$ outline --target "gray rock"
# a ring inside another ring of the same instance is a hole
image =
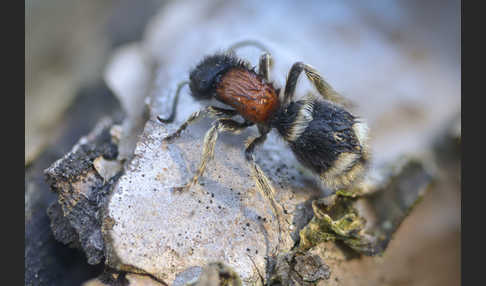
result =
[[[244,140],[257,134],[253,127],[238,136],[221,135],[217,145],[215,154],[199,184],[187,192],[179,193],[172,190],[186,182],[194,172],[200,159],[202,139],[210,121],[205,119],[193,126],[172,144],[162,144],[161,139],[202,106],[185,92],[180,101],[179,112],[174,124],[164,125],[154,121],[155,116],[170,109],[169,101],[178,82],[186,78],[190,68],[205,55],[225,48],[245,36],[261,40],[272,49],[275,65],[271,75],[277,86],[283,86],[290,65],[300,59],[316,67],[338,91],[358,103],[357,114],[366,118],[371,128],[373,156],[376,163],[391,160],[402,154],[412,153],[427,146],[427,138],[459,104],[459,84],[455,72],[438,65],[415,65],[410,55],[397,51],[397,44],[380,35],[387,32],[356,16],[381,13],[343,4],[327,7],[287,3],[282,6],[252,2],[214,2],[208,5],[197,2],[172,2],[152,22],[142,43],[130,51],[136,53],[138,59],[156,60],[159,65],[154,83],[151,72],[152,64],[145,65],[134,60],[138,72],[132,77],[120,76],[128,65],[111,65],[105,77],[123,103],[128,114],[133,107],[133,116],[125,121],[119,137],[120,145],[134,147],[134,155],[114,188],[102,217],[94,214],[102,207],[96,203],[96,210],[82,204],[79,209],[88,210],[87,217],[93,227],[78,228],[86,252],[95,252],[94,261],[99,261],[104,249],[108,266],[136,273],[147,273],[169,284],[183,284],[201,274],[199,270],[210,261],[221,261],[236,271],[245,285],[261,283],[261,273],[267,273],[269,257],[291,249],[297,240],[299,230],[312,218],[310,202],[326,193],[308,171],[300,166],[284,143],[272,132],[267,142],[256,153],[257,160],[277,191],[276,199],[287,212],[283,217],[282,233],[278,232],[275,216],[267,201],[256,191],[243,157]],[[150,118],[139,138],[133,130],[140,122],[145,102],[149,102]],[[241,50],[241,55],[256,63],[259,51]],[[65,188],[67,198],[84,199],[68,189],[74,182],[65,180]],[[321,20],[336,13],[342,13],[341,22],[326,22]],[[303,79],[297,90],[300,95],[313,89]],[[310,279],[314,278],[303,263],[297,269]],[[129,159],[133,148],[125,148],[123,159]],[[269,10],[275,17],[286,21],[268,21]],[[101,179],[95,172],[89,186]],[[133,85],[126,86],[125,78],[133,80]],[[402,23],[398,20],[390,22],[397,27]],[[100,223],[104,240],[99,240]],[[319,277],[328,277],[323,269]],[[233,22],[238,18],[253,20]],[[377,71],[370,72],[370,62]],[[328,25],[315,25],[320,20]],[[279,236],[283,241],[277,249]],[[149,93],[148,101],[141,100]],[[85,158],[76,158],[83,164]],[[59,177],[62,172],[52,172]]]
[[[137,146],[134,158],[116,185],[107,208],[109,225],[103,228],[110,246],[107,256],[107,263],[115,268],[124,269],[128,266],[151,274],[162,280],[172,282],[177,274],[190,267],[204,265],[209,261],[221,261],[238,271],[244,283],[252,283],[259,280],[255,266],[261,273],[265,273],[266,257],[277,254],[278,234],[278,225],[271,207],[256,189],[243,155],[243,140],[226,145],[224,135],[217,147],[215,159],[210,162],[206,173],[201,180],[201,184],[194,186],[190,191],[180,193],[171,189],[186,183],[199,160],[201,144],[198,139],[201,135],[195,132],[188,132],[172,144],[162,144],[161,140],[167,133],[164,127],[157,122],[149,121]],[[291,222],[297,207],[310,199],[315,192],[301,192],[298,185],[289,183],[285,175],[272,175],[277,192],[277,200],[282,203],[287,212],[283,217],[281,250],[288,250],[295,244],[289,235],[295,227]]]
[[[75,228],[71,225],[69,219],[65,217],[60,204],[56,201],[49,206],[47,210],[47,214],[50,219],[50,226],[54,236],[56,240],[62,243],[71,247],[76,248],[82,249],[81,245],[80,245],[78,233],[77,233]]]
[[[218,286],[222,285],[233,286],[242,286],[241,280],[238,274],[234,270],[220,262],[214,262],[209,264],[203,269],[199,279],[195,282],[191,282],[186,285],[190,286]]]
[[[331,273],[328,265],[326,265],[320,256],[310,252],[292,251],[291,252],[285,253],[278,256],[274,267],[272,270],[271,285],[313,285],[322,280],[326,280],[330,278]]]
[[[288,3],[277,7],[272,4],[227,2],[213,2],[208,5],[191,1],[170,3],[149,25],[142,45],[144,52],[161,64],[157,70],[154,89],[149,100],[151,114],[135,150],[135,156],[116,185],[109,202],[103,227],[107,246],[107,263],[115,268],[149,273],[169,284],[174,282],[178,274],[194,267],[201,267],[211,261],[222,261],[239,273],[244,284],[256,283],[267,268],[266,257],[277,254],[278,228],[270,206],[256,190],[243,157],[243,143],[248,137],[257,135],[253,127],[238,136],[221,135],[216,147],[214,160],[210,162],[201,183],[186,193],[173,192],[172,188],[182,185],[190,178],[197,167],[202,146],[202,139],[210,121],[205,119],[189,128],[185,134],[170,145],[161,144],[161,139],[202,106],[184,91],[179,103],[178,114],[174,124],[164,125],[154,121],[156,115],[163,114],[170,110],[169,102],[179,81],[186,79],[188,70],[206,54],[223,49],[243,38],[262,40],[270,49],[274,58],[274,66],[271,75],[277,86],[283,86],[288,69],[298,59],[315,66],[338,91],[359,104],[356,113],[366,118],[371,128],[373,155],[375,162],[390,161],[400,155],[422,149],[427,143],[425,139],[431,130],[435,130],[458,102],[459,84],[453,80],[435,86],[429,76],[432,69],[438,78],[448,78],[452,75],[430,65],[425,68],[411,65],[409,55],[397,53],[397,43],[391,42],[374,34],[377,27],[354,15],[380,12],[346,4],[318,9],[312,5],[299,5]],[[277,200],[287,212],[284,218],[281,251],[289,250],[295,242],[300,228],[308,222],[310,201],[326,193],[308,171],[302,168],[282,141],[272,132],[267,142],[256,152],[256,157],[277,191]],[[316,25],[316,20],[330,16],[341,12],[343,22],[333,23],[352,34],[337,33],[334,25]],[[256,64],[260,52],[249,48],[238,52]],[[297,90],[300,95],[313,89],[302,79]],[[410,88],[428,91],[426,101]],[[274,17],[285,21],[269,21],[267,12],[271,10]],[[320,35],[308,46],[309,35]],[[442,105],[431,109],[433,98]],[[369,72],[370,61],[379,71]],[[253,21],[232,21],[237,18],[251,18]],[[355,41],[359,41],[361,47],[356,50]],[[400,79],[401,84],[388,85]],[[401,26],[398,19],[393,25]],[[393,120],[396,124],[386,125]]]
[[[80,286],[110,286],[118,285],[141,286],[162,286],[165,284],[160,283],[148,276],[128,273],[129,274],[112,274],[110,279],[105,279],[95,278],[85,282]]]
[[[117,155],[117,146],[111,142],[110,128],[112,124],[111,120],[106,119],[101,121],[89,135],[80,139],[70,152],[46,169],[45,174],[52,190],[58,194],[58,200],[49,206],[48,213],[51,220],[51,227],[56,239],[63,243],[80,247],[85,252],[89,264],[97,264],[101,262],[104,256],[104,242],[102,237],[100,213],[106,197],[110,190],[116,178],[107,181],[95,170],[94,161],[101,156],[107,159],[115,159]]]
[[[77,92],[77,98],[72,106],[68,109],[60,123],[62,127],[58,134],[50,139],[53,143],[36,159],[25,170],[25,266],[25,285],[77,285],[97,274],[101,267],[87,265],[85,253],[76,249],[70,249],[56,240],[50,226],[65,221],[64,215],[57,216],[62,220],[54,222],[46,211],[51,204],[58,199],[57,194],[51,191],[43,175],[44,170],[70,150],[79,138],[87,134],[101,118],[109,114],[116,118],[119,113],[119,105],[117,101],[102,82],[90,83],[80,88]],[[54,204],[58,207],[54,211],[61,211],[59,204]],[[72,237],[67,231],[65,238]],[[58,227],[59,231],[65,227]]]

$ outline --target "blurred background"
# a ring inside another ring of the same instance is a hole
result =
[[[201,58],[199,54],[225,48],[236,39],[253,37],[279,48],[274,58],[276,62],[275,79],[282,84],[292,61],[302,60],[316,67],[337,90],[357,103],[359,112],[370,124],[373,152],[377,158],[390,157],[405,150],[420,149],[452,123],[461,111],[460,28],[461,4],[459,0],[403,1],[307,1],[297,4],[292,1],[267,2],[249,1],[166,1],[144,0],[95,1],[27,0],[25,14],[25,143],[25,216],[25,261],[26,285],[79,285],[103,272],[102,265],[92,266],[87,264],[81,252],[66,247],[53,240],[45,210],[54,197],[44,180],[43,170],[70,150],[75,142],[90,131],[98,120],[104,116],[123,118],[124,111],[116,95],[106,82],[105,72],[113,54],[127,44],[138,42],[156,63],[155,78],[165,73],[184,73]],[[455,164],[446,172],[452,172],[433,189],[402,226],[387,252],[382,269],[363,268],[378,285],[460,285],[460,166]],[[154,93],[168,85],[159,79]],[[182,111],[182,117],[194,110]]]

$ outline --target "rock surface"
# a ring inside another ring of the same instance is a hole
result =
[[[199,109],[203,103],[193,101],[185,89],[179,103],[179,112],[173,124],[163,125],[154,120],[156,115],[167,113],[176,85],[204,55],[223,49],[238,40],[249,38],[261,40],[270,48],[275,62],[271,75],[277,86],[283,86],[288,69],[296,61],[303,61],[316,67],[335,88],[357,104],[355,113],[364,117],[370,125],[373,166],[395,161],[399,156],[430,149],[430,143],[444,123],[460,106],[458,68],[434,53],[434,46],[411,44],[418,41],[406,32],[418,28],[412,24],[403,28],[403,17],[410,17],[395,3],[385,7],[397,14],[387,19],[378,7],[353,6],[346,2],[324,6],[287,2],[280,6],[255,1],[202,3],[181,1],[171,3],[153,20],[141,42],[127,46],[115,55],[105,74],[105,79],[121,101],[128,118],[121,126],[102,133],[117,137],[117,144],[124,146],[121,159],[128,159],[124,172],[111,190],[112,182],[106,182],[117,170],[117,164],[107,164],[98,150],[102,145],[94,144],[92,150],[73,158],[80,146],[48,170],[54,189],[58,191],[60,205],[50,208],[54,233],[59,240],[84,249],[90,263],[99,263],[104,255],[108,265],[122,271],[148,274],[170,285],[183,285],[205,277],[203,267],[212,261],[220,261],[235,271],[244,285],[260,284],[269,278],[273,259],[277,255],[276,280],[299,284],[306,283],[335,284],[340,279],[356,286],[370,272],[365,284],[371,285],[380,279],[373,260],[363,258],[359,260],[339,243],[361,232],[364,221],[355,216],[350,228],[330,228],[340,239],[314,241],[305,247],[307,252],[301,256],[289,251],[299,242],[299,233],[319,211],[314,200],[327,194],[316,182],[313,176],[298,164],[288,148],[273,132],[255,156],[277,191],[276,199],[284,209],[280,234],[272,208],[256,190],[243,156],[244,140],[257,134],[254,127],[237,136],[221,135],[216,146],[215,154],[199,184],[184,193],[174,192],[173,188],[185,183],[196,169],[200,158],[202,139],[211,122],[206,119],[192,126],[172,144],[162,144],[161,139],[182,123],[189,114]],[[375,212],[376,228],[384,236],[378,252],[386,248],[392,235],[422,192],[422,172],[418,172],[418,180],[412,179],[390,188],[398,198],[390,208],[383,208],[386,214]],[[260,52],[246,47],[238,52],[256,64]],[[346,223],[341,217],[328,216],[326,227]],[[296,89],[299,94],[314,90],[302,79]],[[150,113],[142,133],[138,137],[139,126],[145,123],[144,106],[147,102]],[[391,199],[377,193],[375,210]],[[368,189],[375,192],[379,184]],[[406,185],[419,181],[414,187]],[[111,153],[109,160],[118,157]],[[406,38],[395,37],[395,32]]]
[[[97,159],[101,157],[113,160],[117,157],[117,146],[111,140],[110,129],[113,121],[106,119],[101,121],[89,135],[81,138],[71,151],[62,158],[58,160],[45,171],[46,176],[52,190],[58,194],[58,200],[52,203],[48,210],[48,214],[51,220],[51,227],[57,240],[73,247],[79,247],[84,250],[89,264],[99,264],[104,257],[104,243],[101,231],[101,211],[107,195],[115,179],[115,175],[107,180],[98,173],[94,165]]]
[[[98,278],[92,279],[83,283],[81,286],[116,286],[120,285],[120,286],[124,285],[129,286],[161,286],[165,285],[156,281],[150,277],[143,275],[134,274],[128,273],[129,274],[123,273],[125,274],[113,274],[110,278],[106,278],[102,279]]]
[[[140,141],[135,151],[135,157],[117,183],[108,205],[107,219],[110,223],[104,229],[111,247],[108,256],[108,263],[115,268],[124,269],[126,265],[149,273],[165,281],[174,281],[177,274],[191,267],[205,265],[207,261],[222,261],[239,272],[244,282],[251,283],[259,280],[254,267],[258,267],[258,271],[265,273],[265,257],[277,254],[278,234],[278,225],[271,208],[257,190],[241,153],[243,142],[236,145],[218,144],[216,152],[221,155],[210,163],[206,174],[199,184],[187,192],[180,193],[171,189],[183,184],[189,177],[188,169],[194,169],[199,159],[201,144],[198,140],[199,136],[187,133],[173,144],[162,144],[161,139],[167,134],[159,123],[149,121],[143,134],[150,134],[150,138]],[[284,243],[280,245],[281,250],[289,250],[293,245],[290,235],[293,229],[291,222],[293,215],[299,205],[310,199],[313,192],[305,193],[299,191],[298,187],[290,189],[291,184],[286,183],[287,188],[277,187],[278,196],[288,213],[283,219],[282,234]],[[277,181],[276,186],[285,184]]]
[[[188,286],[214,286],[218,285],[237,286],[241,286],[242,284],[241,280],[238,274],[234,270],[220,262],[212,262],[202,269],[201,274],[198,280],[194,282],[187,283]]]
[[[56,240],[51,230],[51,222],[46,211],[53,201],[57,201],[57,194],[51,191],[43,172],[47,167],[67,153],[80,138],[88,133],[102,117],[109,115],[119,119],[120,107],[116,99],[101,80],[79,88],[76,98],[73,104],[67,111],[60,125],[61,129],[58,135],[50,139],[57,143],[50,146],[26,168],[25,177],[25,270],[24,281],[25,285],[78,285],[82,282],[97,275],[102,269],[101,265],[94,266],[87,264],[85,254],[80,250],[67,247]]]
[[[386,37],[391,32],[383,27],[399,30],[401,18],[378,20],[383,26],[370,20],[380,17],[380,11],[365,7],[337,4],[316,9],[314,5],[296,5],[288,3],[282,6],[252,2],[232,2],[204,4],[190,1],[170,3],[149,25],[142,45],[145,53],[161,65],[156,74],[155,87],[149,99],[150,117],[136,146],[135,156],[116,185],[108,205],[103,225],[104,236],[107,243],[107,264],[118,269],[151,274],[169,284],[189,276],[209,261],[220,260],[237,271],[245,285],[259,283],[259,273],[266,273],[268,256],[276,254],[278,234],[275,218],[267,202],[255,189],[243,156],[243,141],[257,134],[253,127],[238,136],[222,135],[216,145],[215,158],[209,164],[200,184],[185,193],[172,192],[172,188],[185,183],[197,168],[202,146],[202,139],[210,121],[205,119],[193,126],[171,145],[162,144],[161,139],[202,106],[201,102],[194,102],[185,90],[179,102],[178,116],[173,124],[163,125],[154,120],[156,115],[166,113],[170,108],[169,102],[179,81],[186,79],[188,71],[205,55],[225,48],[238,40],[249,38],[260,40],[269,47],[275,61],[271,76],[278,86],[283,86],[289,67],[299,59],[316,67],[336,89],[358,104],[356,113],[364,117],[370,125],[374,164],[395,160],[398,156],[426,149],[437,130],[459,105],[459,79],[457,70],[445,68],[440,60],[431,56],[419,61],[406,51],[411,49],[420,54],[432,51],[430,46],[408,46],[406,50],[399,50],[406,43]],[[277,200],[287,212],[283,220],[281,251],[289,251],[298,240],[298,231],[311,219],[310,201],[325,194],[310,174],[297,163],[288,149],[272,132],[267,142],[257,152],[255,156],[277,191]],[[256,64],[260,52],[247,47],[238,53]],[[313,90],[305,80],[301,80],[297,89],[298,94]],[[309,45],[307,33],[319,36]],[[270,9],[274,18],[287,21],[268,21]],[[235,20],[252,17],[252,22]],[[389,7],[398,14],[399,7]],[[297,29],[306,33],[291,33]],[[339,21],[332,16],[340,15]]]
[[[329,266],[325,264],[325,263],[321,257],[310,252],[292,251],[281,255],[277,258],[276,263],[273,270],[272,269],[273,274],[271,278],[271,285],[275,284],[286,285],[313,285],[322,280],[328,280],[331,274]]]

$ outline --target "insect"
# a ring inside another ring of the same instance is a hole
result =
[[[175,116],[177,103],[182,87],[188,84],[193,98],[198,100],[215,99],[231,107],[228,109],[210,106],[194,113],[173,133],[164,138],[168,143],[180,136],[181,132],[198,119],[204,116],[216,117],[204,138],[203,149],[199,168],[191,180],[183,188],[190,188],[203,174],[207,164],[213,156],[218,134],[222,132],[238,133],[252,125],[256,125],[260,135],[251,139],[246,143],[245,156],[258,188],[271,202],[275,210],[274,191],[269,180],[255,161],[254,154],[255,148],[264,143],[271,129],[275,128],[293,152],[299,162],[318,176],[325,185],[334,190],[350,187],[365,171],[369,157],[367,145],[367,128],[365,123],[344,108],[345,99],[336,92],[313,67],[301,62],[294,63],[289,71],[283,92],[272,83],[269,77],[272,60],[270,53],[263,45],[255,41],[245,41],[234,44],[227,51],[205,57],[189,74],[189,80],[179,84],[175,95],[170,117],[166,119],[157,117],[162,123],[172,122]],[[258,71],[251,67],[250,63],[236,56],[235,49],[247,45],[252,45],[264,50],[259,60]],[[303,72],[319,94],[309,93],[301,99],[294,98],[298,77]],[[239,122],[231,118],[240,114],[245,121]]]

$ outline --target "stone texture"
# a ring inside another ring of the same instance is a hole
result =
[[[45,172],[52,191],[57,192],[58,200],[52,203],[48,210],[48,214],[51,220],[51,227],[57,240],[63,243],[83,248],[89,264],[97,264],[101,262],[104,256],[104,243],[101,231],[101,221],[100,217],[105,198],[109,192],[116,178],[105,179],[95,170],[94,161],[101,156],[113,160],[117,157],[117,146],[111,142],[110,128],[112,124],[111,120],[106,119],[101,121],[89,135],[81,138],[71,151],[62,158],[53,163]]]
[[[24,279],[25,285],[78,285],[88,279],[97,275],[102,269],[101,265],[87,265],[85,254],[80,250],[67,247],[55,239],[50,225],[60,223],[65,220],[64,215],[57,216],[62,220],[58,222],[53,222],[48,215],[50,205],[58,198],[57,194],[51,191],[43,173],[45,169],[68,152],[79,139],[90,131],[103,116],[112,115],[114,119],[119,112],[119,104],[101,80],[81,87],[73,104],[66,112],[60,125],[62,126],[60,134],[50,139],[57,143],[50,146],[26,168],[25,175],[25,272]],[[66,227],[62,226],[56,229],[62,231]],[[57,211],[62,211],[56,203]],[[68,232],[66,238],[72,236]]]
[[[208,5],[197,2],[172,2],[152,22],[143,41],[120,50],[107,69],[105,78],[124,106],[128,118],[121,128],[111,129],[120,145],[126,146],[120,159],[129,159],[124,174],[117,182],[112,193],[103,180],[108,175],[93,163],[100,155],[92,150],[75,157],[67,156],[51,167],[52,186],[59,192],[60,204],[69,221],[54,217],[56,237],[71,244],[75,244],[74,229],[91,263],[97,263],[105,255],[109,266],[135,273],[147,273],[168,284],[181,285],[205,277],[202,267],[212,261],[220,261],[235,270],[244,285],[263,283],[271,262],[269,257],[279,254],[290,257],[280,268],[298,273],[290,281],[318,279],[320,284],[338,282],[328,278],[352,280],[351,275],[343,270],[359,263],[348,258],[349,253],[326,241],[313,245],[303,257],[286,253],[297,243],[300,229],[313,217],[311,202],[327,193],[320,188],[311,174],[297,163],[286,146],[272,133],[264,146],[257,151],[256,157],[277,191],[277,200],[284,208],[282,243],[277,251],[278,233],[275,218],[267,202],[256,190],[243,158],[244,140],[257,134],[254,127],[237,136],[221,135],[217,145],[214,160],[210,162],[201,183],[188,192],[178,193],[171,190],[191,177],[198,164],[203,136],[209,125],[210,120],[202,120],[172,144],[162,144],[161,139],[201,106],[185,92],[180,101],[179,113],[174,124],[162,125],[154,120],[155,116],[170,109],[169,102],[177,83],[186,77],[189,69],[206,54],[223,49],[243,36],[260,39],[271,48],[275,64],[271,74],[277,85],[283,86],[289,66],[299,59],[315,66],[336,89],[357,103],[355,111],[370,123],[374,164],[395,160],[400,155],[427,149],[437,130],[460,105],[458,73],[433,57],[422,56],[435,50],[428,46],[408,48],[404,43],[389,36],[402,25],[400,17],[384,20],[378,17],[381,11],[343,3],[320,8],[309,4],[299,5],[288,3],[282,6],[252,2],[214,2]],[[407,180],[395,193],[407,203],[399,207],[398,223],[379,224],[393,233],[421,191],[410,195],[399,191],[411,189]],[[145,124],[144,104],[149,103],[150,118],[139,137],[137,126]],[[368,195],[375,195],[378,186],[387,186],[386,178],[368,187]],[[259,53],[246,48],[241,54],[256,63]],[[296,90],[300,94],[313,89],[303,79]],[[97,192],[110,196],[106,209],[98,201]],[[353,228],[338,232],[345,237],[356,233]],[[52,207],[51,214],[59,216],[59,207]],[[68,163],[79,167],[58,168]],[[383,223],[385,216],[376,215]],[[252,17],[252,21],[236,21]],[[81,150],[78,145],[71,154]],[[386,195],[380,203],[387,204]]]
[[[209,261],[220,260],[237,270],[246,283],[259,280],[254,269],[255,265],[261,273],[265,273],[265,257],[277,254],[278,226],[272,210],[269,205],[256,189],[242,155],[243,140],[235,145],[218,143],[216,152],[220,155],[211,162],[206,173],[201,182],[188,192],[174,192],[172,188],[182,185],[190,176],[189,170],[193,170],[199,159],[201,142],[197,142],[200,137],[193,133],[187,133],[171,145],[162,144],[161,139],[167,134],[162,126],[156,122],[149,121],[143,134],[150,134],[150,138],[140,140],[135,151],[135,156],[126,170],[126,174],[118,181],[109,202],[107,215],[109,223],[104,227],[107,240],[111,246],[107,263],[122,270],[127,266],[142,270],[170,283],[175,279],[176,274],[190,267],[204,265]],[[289,234],[296,228],[292,224],[292,217],[298,206],[311,198],[312,192],[299,192],[299,187],[288,183],[284,175],[274,176],[278,197],[288,214],[284,215],[281,250],[289,250],[294,244]]]
[[[204,132],[208,129],[210,121],[205,119],[189,128],[183,136],[170,145],[161,144],[161,139],[204,103],[195,101],[184,91],[179,101],[178,116],[173,124],[163,125],[154,120],[156,115],[165,113],[171,108],[169,103],[179,81],[186,79],[188,71],[205,55],[223,49],[238,40],[249,38],[261,40],[271,49],[275,64],[271,76],[278,86],[283,86],[288,69],[297,59],[310,64],[320,71],[335,89],[357,103],[355,113],[364,117],[370,126],[374,166],[427,148],[436,131],[460,104],[460,86],[457,69],[446,68],[438,58],[426,57],[419,61],[413,56],[434,51],[430,46],[406,46],[405,42],[386,36],[403,25],[400,16],[377,24],[369,19],[380,19],[381,11],[345,3],[318,8],[310,4],[277,6],[252,2],[231,2],[206,4],[182,1],[170,3],[149,25],[142,47],[148,58],[160,62],[149,101],[150,117],[135,149],[135,156],[118,182],[110,199],[103,227],[109,265],[119,269],[151,274],[169,284],[182,282],[182,274],[190,272],[197,276],[197,269],[214,260],[223,262],[237,271],[245,285],[259,283],[259,273],[266,273],[268,256],[276,254],[277,230],[271,208],[255,189],[243,157],[243,143],[248,137],[257,135],[253,127],[238,136],[222,135],[216,145],[215,158],[210,162],[200,185],[185,193],[175,193],[171,189],[187,181],[197,168]],[[256,152],[256,157],[277,191],[277,200],[287,212],[284,218],[281,251],[290,250],[297,240],[299,230],[313,217],[309,207],[312,200],[325,194],[308,171],[299,165],[283,142],[271,133],[267,142]],[[239,54],[256,63],[260,52],[253,49],[242,49]],[[303,79],[296,90],[300,94],[314,90]],[[275,17],[286,21],[269,20],[267,10]],[[236,20],[251,17],[252,22]],[[400,49],[405,46],[406,51],[413,48],[413,54]]]
[[[241,280],[238,274],[234,270],[220,262],[214,262],[208,264],[203,270],[198,280],[194,282],[190,282],[186,285],[195,286],[217,286],[221,285],[234,286],[241,286],[242,284]]]
[[[330,279],[330,268],[324,262],[320,256],[310,252],[292,251],[280,255],[276,260],[275,266],[272,270],[271,285],[315,285],[318,281]]]
[[[80,286],[140,286],[162,286],[165,284],[160,283],[148,276],[128,273],[122,274],[115,274],[111,275],[110,279],[106,278],[104,279],[96,278],[85,282]]]

